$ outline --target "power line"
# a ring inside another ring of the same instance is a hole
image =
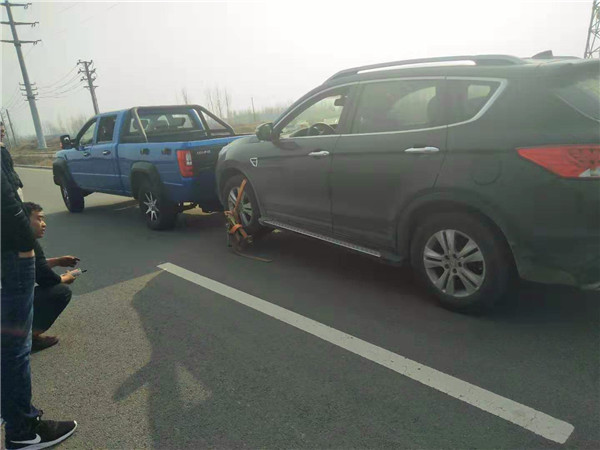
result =
[[[69,91],[65,91],[64,93],[59,93],[56,95],[43,95],[37,98],[42,99],[60,99],[65,98],[71,96],[69,95],[57,95],[60,94],[72,94],[80,92],[84,90],[85,90],[85,86],[79,86],[79,89],[73,89]]]
[[[59,11],[58,10],[58,14],[60,14],[69,10],[79,5],[79,3],[76,3],[74,4]]]
[[[51,93],[58,90],[61,90],[65,88],[71,87],[79,83],[79,74],[75,73],[73,77],[66,82],[58,86],[53,87],[49,88],[44,88],[40,87],[39,89],[45,93]]]
[[[54,82],[46,85],[39,86],[40,89],[44,89],[52,87],[61,82],[74,72],[77,68],[77,66],[73,66],[69,72],[68,72],[63,76]]]

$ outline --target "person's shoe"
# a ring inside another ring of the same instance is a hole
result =
[[[48,420],[41,420],[41,415],[37,418],[32,430],[28,435],[17,437],[12,437],[6,436],[5,440],[6,446],[6,450],[37,450],[53,446],[65,440],[73,434],[77,426],[77,422],[73,421],[64,421],[60,422]]]
[[[33,335],[32,338],[32,351],[40,351],[56,344],[60,341],[56,336],[45,336],[39,335],[37,336]]]

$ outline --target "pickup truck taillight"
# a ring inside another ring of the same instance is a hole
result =
[[[192,155],[190,150],[177,150],[177,158],[180,172],[183,177],[193,177],[193,168]]]
[[[522,148],[517,149],[520,156],[533,162],[562,177],[569,178],[600,178],[600,145],[594,144],[587,144],[583,145],[562,145],[538,147]]]

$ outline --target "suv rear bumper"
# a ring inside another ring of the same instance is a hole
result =
[[[536,282],[567,285],[589,290],[600,290],[600,236],[591,236],[585,239],[577,238],[555,238],[537,239],[530,245],[520,251],[513,249],[519,274],[523,279]]]

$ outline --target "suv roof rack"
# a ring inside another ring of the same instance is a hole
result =
[[[472,55],[468,56],[462,56],[440,57],[414,59],[367,65],[343,70],[336,73],[325,81],[328,81],[346,76],[354,75],[360,72],[398,66],[428,63],[459,61],[471,61],[478,65],[516,65],[527,64],[524,60],[515,56],[505,55]]]

